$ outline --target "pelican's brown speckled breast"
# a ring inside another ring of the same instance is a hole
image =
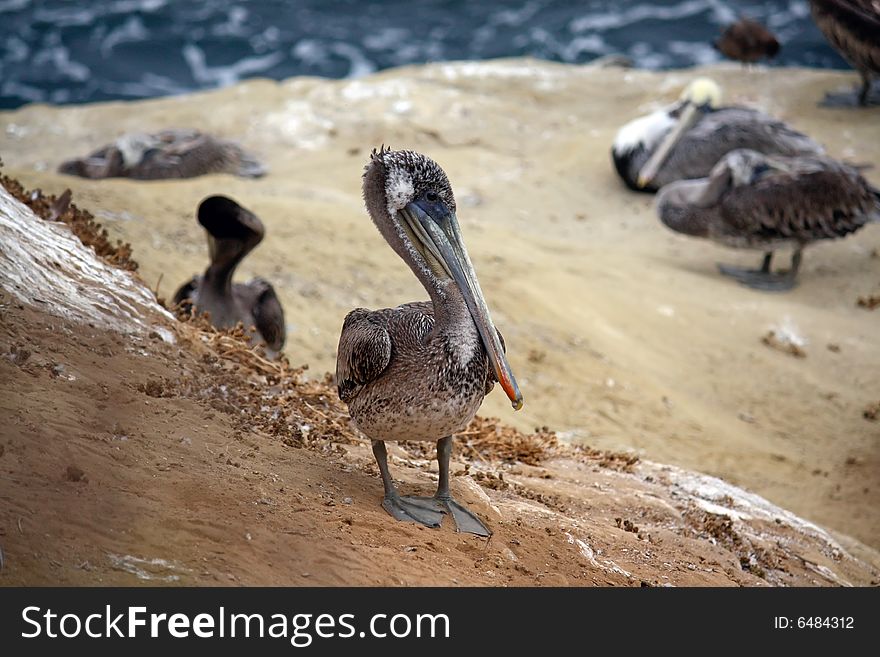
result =
[[[387,368],[379,377],[363,386],[349,401],[349,411],[357,427],[369,438],[379,440],[428,440],[435,441],[463,430],[473,418],[491,385],[488,358],[473,322],[468,320],[455,324],[455,330],[432,335],[434,321],[427,304],[408,304],[401,307],[375,312],[373,316],[380,316],[392,340],[393,355]]]

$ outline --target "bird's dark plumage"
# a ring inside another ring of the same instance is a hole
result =
[[[714,42],[714,46],[724,55],[729,58],[744,63],[753,63],[761,60],[775,57],[779,53],[780,45],[774,34],[761,24],[749,18],[742,18],[727,27],[719,38]]]
[[[819,154],[823,152],[822,146],[784,122],[755,109],[736,106],[726,106],[715,109],[706,108],[698,122],[682,136],[667,158],[652,183],[642,188],[637,185],[638,174],[662,138],[672,127],[672,120],[662,132],[655,133],[652,140],[626,144],[615,143],[612,156],[616,170],[627,186],[636,191],[654,192],[670,182],[707,176],[719,159],[732,150],[745,148],[764,153],[784,155]],[[674,107],[666,112],[674,119],[680,110]],[[625,126],[619,134],[624,134]],[[658,111],[658,119],[662,118]]]
[[[70,159],[59,166],[60,173],[95,179],[122,177],[145,180],[190,178],[212,173],[229,173],[244,177],[259,177],[265,174],[265,167],[253,157],[236,144],[195,130],[175,129],[152,134],[128,134],[82,158]]]
[[[178,289],[173,298],[175,305],[186,311],[207,312],[213,324],[220,328],[230,328],[240,322],[247,328],[252,326],[256,328],[259,340],[272,352],[279,352],[284,345],[286,332],[283,309],[272,285],[264,279],[256,278],[246,283],[232,283],[232,277],[238,264],[264,237],[265,229],[258,217],[231,199],[223,196],[211,196],[202,201],[198,210],[198,219],[208,236],[211,258],[211,262],[203,274],[192,278]]]
[[[863,84],[858,96],[859,103],[863,105],[868,103],[872,79],[880,77],[880,2],[876,0],[810,0],[811,13],[815,23],[833,46],[861,75]]]
[[[394,518],[438,527],[444,513],[451,514],[459,530],[487,536],[492,532],[473,514],[452,499],[449,487],[449,463],[453,435],[465,428],[497,380],[518,409],[523,401],[504,355],[504,345],[493,324],[460,235],[453,192],[445,173],[432,159],[411,151],[382,150],[374,151],[363,175],[364,203],[373,222],[391,248],[406,262],[431,297],[431,302],[416,302],[379,310],[355,309],[345,317],[338,345],[336,377],[338,393],[358,428],[373,441],[373,448],[385,490],[383,506]],[[439,480],[434,498],[400,496],[392,482],[384,441],[433,440],[438,446]]]
[[[845,237],[872,222],[880,221],[880,193],[867,182],[855,168],[825,156],[780,157],[764,155],[753,151],[737,150],[726,155],[716,166],[708,178],[675,182],[663,188],[657,196],[657,211],[663,223],[677,232],[710,239],[726,246],[760,250],[768,253],[783,247],[794,247],[799,264],[801,249],[816,241]]]

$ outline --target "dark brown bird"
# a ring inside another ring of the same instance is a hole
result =
[[[790,157],[765,155],[751,150],[739,149],[729,153],[720,160],[707,178],[674,182],[662,188],[657,197],[657,212],[662,222],[676,232],[709,239],[729,247],[762,250],[765,254],[761,270],[746,270],[719,264],[720,271],[748,286],[763,290],[780,291],[794,287],[803,249],[815,241],[843,237],[860,229],[868,223],[880,221],[880,192],[869,184],[855,168],[821,155]],[[786,247],[794,248],[790,270],[782,273],[771,273],[770,268],[773,251]]]
[[[202,201],[198,209],[198,221],[206,231],[211,261],[203,275],[194,277],[175,292],[173,302],[185,308],[190,307],[196,311],[209,313],[212,325],[219,328],[232,328],[240,322],[245,328],[256,327],[257,341],[265,344],[270,357],[277,355],[284,345],[286,330],[282,306],[271,284],[261,278],[256,278],[247,283],[232,283],[233,274],[240,261],[261,242],[265,233],[264,226],[257,216],[227,197],[211,196]]]
[[[417,522],[430,527],[438,527],[445,512],[451,514],[458,530],[488,537],[491,532],[477,517],[450,497],[449,468],[453,435],[466,427],[497,380],[517,410],[522,406],[522,397],[507,361],[502,340],[491,319],[475,273],[460,234],[452,188],[444,171],[431,159],[411,151],[381,150],[374,152],[363,176],[363,191],[367,211],[389,246],[404,260],[428,292],[431,302],[409,303],[381,310],[355,309],[346,316],[339,341],[336,374],[338,392],[358,428],[373,441],[373,450],[384,485],[383,508],[397,520]],[[440,481],[434,497],[403,497],[397,492],[388,469],[386,440],[429,440],[437,442]]]
[[[85,157],[65,161],[59,167],[60,173],[95,179],[122,177],[145,180],[190,178],[212,173],[229,173],[243,177],[259,177],[265,174],[264,166],[233,142],[216,138],[195,130],[175,129],[152,134],[131,133],[121,136],[116,141],[97,150]]]
[[[780,49],[780,44],[774,34],[761,24],[754,20],[743,17],[726,28],[722,34],[714,43],[715,48],[728,58],[747,64],[754,63],[762,59],[771,59],[777,55]]]
[[[857,96],[858,105],[864,106],[868,104],[872,78],[880,77],[880,0],[810,0],[811,12],[815,23],[835,49],[861,74],[862,86]],[[832,105],[853,105],[853,94],[828,94],[824,103]]]

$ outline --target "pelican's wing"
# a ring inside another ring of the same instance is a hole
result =
[[[200,282],[200,276],[195,276],[187,282],[180,286],[174,295],[172,302],[175,306],[180,305],[181,310],[189,311],[192,307],[194,296]]]
[[[729,106],[706,114],[687,134],[686,138],[693,141],[691,148],[695,151],[706,151],[726,153],[738,148],[748,148],[762,153],[793,156],[798,155],[817,155],[823,153],[822,146],[806,135],[796,130],[788,124],[760,111],[745,107]]]
[[[257,293],[251,310],[256,327],[268,347],[276,352],[281,350],[285,342],[286,330],[283,309],[275,291],[272,285],[263,279],[253,279],[249,285],[255,289]]]
[[[373,311],[361,308],[351,311],[345,318],[338,346],[336,375],[338,394],[343,401],[348,402],[355,397],[361,388],[380,377],[391,362],[394,349],[392,335],[398,340],[423,341],[432,330],[434,325],[433,306],[426,301],[406,304],[393,308]]]
[[[877,211],[877,199],[874,192],[854,168],[826,158],[803,158],[791,161],[788,170],[780,170],[768,159],[769,166],[755,173],[752,184],[734,188],[724,199],[722,210],[725,221],[742,233],[750,233],[756,237],[807,242],[818,239],[841,237],[858,229],[867,223]]]
[[[869,42],[875,42],[880,28],[880,7],[872,0],[814,0],[813,3],[818,11],[831,15],[849,30]]]
[[[371,311],[363,308],[359,308],[349,312],[344,321],[337,352],[337,366],[336,373],[337,389],[340,399],[348,403],[363,386],[379,377],[389,364],[392,352],[392,343],[381,311]]]

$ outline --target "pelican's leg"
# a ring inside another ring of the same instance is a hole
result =
[[[439,481],[435,499],[449,511],[455,522],[458,531],[470,533],[486,537],[491,536],[491,531],[471,512],[452,498],[449,489],[449,475],[453,438],[450,436],[437,441],[437,453],[439,468]]]
[[[436,504],[431,497],[426,502],[424,498],[403,497],[396,491],[387,463],[387,453],[384,441],[374,440],[372,444],[373,453],[376,459],[384,485],[384,497],[382,505],[385,510],[397,520],[416,522],[429,527],[439,527],[445,511],[436,508]]]
[[[863,85],[859,95],[859,103],[861,106],[876,105],[880,105],[880,84],[872,86],[872,79],[868,74],[863,72],[862,75]]]
[[[861,73],[862,82],[862,86],[851,91],[830,92],[826,93],[824,100],[820,103],[821,106],[832,107],[864,107],[870,105],[880,104],[880,94],[872,93],[871,77],[865,73]]]
[[[802,249],[798,248],[792,256],[790,269],[784,272],[774,273],[769,270],[772,257],[772,252],[765,253],[761,270],[749,270],[736,268],[724,265],[719,265],[719,269],[722,274],[733,277],[743,285],[756,289],[767,291],[785,291],[796,287],[796,278],[801,261],[801,253]]]
[[[749,269],[736,267],[719,263],[718,266],[720,273],[740,280],[744,277],[749,277],[758,274],[766,274],[770,273],[770,267],[773,255],[772,251],[765,252],[763,262],[760,270]]]
[[[858,97],[859,105],[863,106],[867,106],[868,102],[868,96],[871,89],[871,81],[868,75],[862,72],[862,77],[863,85]]]

